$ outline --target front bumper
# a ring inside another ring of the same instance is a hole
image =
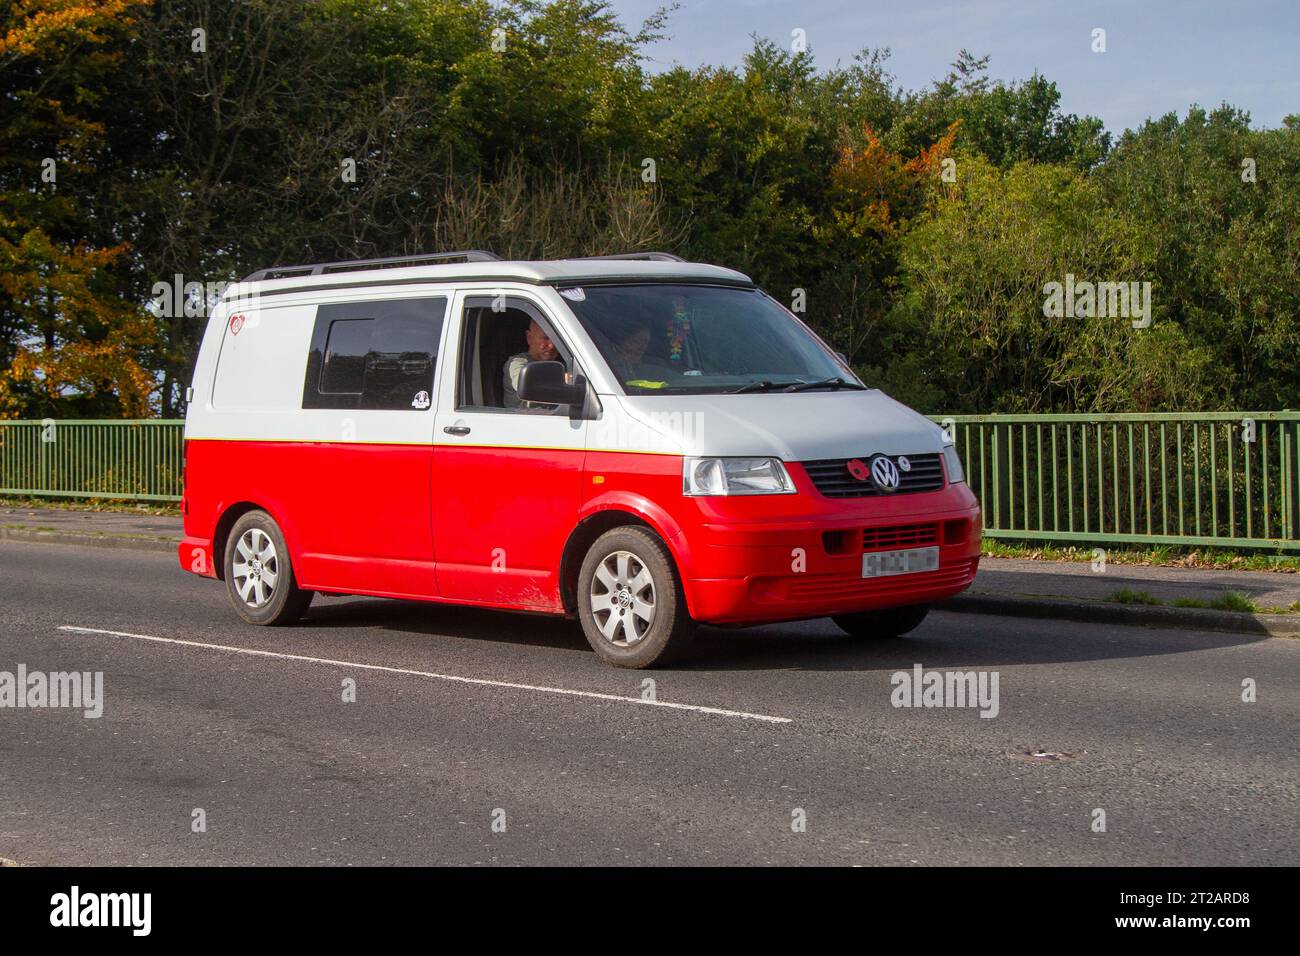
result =
[[[804,619],[936,601],[953,596],[971,586],[978,567],[982,529],[978,502],[965,484],[950,484],[935,492],[864,499],[828,499],[820,495],[797,467],[791,472],[800,492],[779,502],[773,497],[699,499],[700,522],[684,532],[678,550],[687,553],[682,580],[692,616],[698,621],[717,624],[747,624]],[[863,552],[930,546],[939,547],[939,567],[932,571],[873,578],[862,578]],[[777,508],[782,512],[771,516],[763,512]]]

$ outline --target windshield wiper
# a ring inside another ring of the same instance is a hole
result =
[[[840,389],[856,389],[862,393],[863,386],[851,381],[846,381],[842,378],[823,378],[823,381],[799,381],[780,390],[783,392],[810,392],[814,389],[831,389],[838,393]]]
[[[726,394],[733,394],[774,391],[793,392],[805,391],[820,388],[829,388],[837,390],[841,388],[864,390],[864,386],[836,377],[820,381],[812,382],[774,382],[767,380],[749,382],[735,389],[727,390]]]
[[[766,392],[775,387],[773,382],[764,380],[750,382],[735,389],[728,390],[727,394],[737,394],[751,392]]]
[[[858,390],[863,390],[864,386],[850,382],[838,377],[834,377],[820,381],[792,384],[782,390],[786,392],[800,392],[820,388],[829,388],[836,390],[843,388]]]

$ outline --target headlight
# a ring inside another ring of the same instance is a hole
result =
[[[965,481],[964,470],[954,444],[946,444],[943,449],[943,453],[948,481],[952,483],[961,483]]]
[[[795,493],[795,488],[782,462],[774,458],[698,458],[688,457],[684,459],[683,480],[683,494],[689,496],[749,495]]]

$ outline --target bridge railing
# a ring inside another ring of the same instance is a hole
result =
[[[48,420],[0,421],[0,494],[79,498],[122,499],[140,501],[179,501],[181,496],[183,420]]]
[[[1016,539],[1152,545],[1214,546],[1300,552],[1300,412],[1252,412],[993,415],[931,416],[953,435],[970,485],[983,506],[986,536]]]
[[[1251,412],[989,415],[931,416],[952,434],[970,485],[983,506],[986,536],[997,538],[1104,544],[1208,546],[1300,552],[1300,412]],[[177,502],[181,496],[183,420],[40,421],[0,421],[0,494]]]

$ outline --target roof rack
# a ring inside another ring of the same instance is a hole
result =
[[[243,281],[250,282],[272,279],[320,275],[369,269],[411,266],[427,263],[455,261],[472,262],[499,261],[500,257],[490,252],[482,250],[466,250],[429,254],[350,260],[313,264],[269,267],[249,274]]]
[[[683,258],[674,254],[660,251],[647,251],[591,256],[573,257],[580,260],[646,260],[657,261],[686,262]]]

